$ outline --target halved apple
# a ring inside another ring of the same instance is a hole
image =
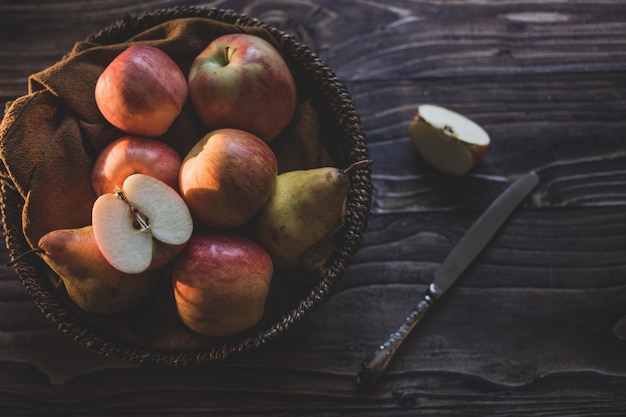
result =
[[[142,174],[134,174],[127,177],[121,188],[112,193],[102,195],[95,201],[92,212],[92,221],[94,236],[99,248],[103,255],[112,266],[125,273],[137,273],[164,265],[181,251],[191,236],[193,229],[193,221],[188,208],[181,196],[172,188],[158,179]]]
[[[430,104],[419,105],[416,115],[412,120],[409,127],[409,135],[412,143],[419,154],[433,167],[445,173],[455,175],[463,175],[470,171],[486,153],[490,143],[490,138],[486,131],[473,121],[460,114],[442,107]]]

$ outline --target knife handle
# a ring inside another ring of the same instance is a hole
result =
[[[434,284],[430,284],[423,297],[418,303],[413,310],[411,310],[396,330],[389,335],[387,339],[376,348],[362,363],[357,378],[357,383],[364,385],[372,383],[379,378],[386,369],[397,350],[413,329],[434,303],[442,294]]]

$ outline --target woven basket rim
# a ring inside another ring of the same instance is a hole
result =
[[[171,351],[156,350],[132,345],[123,341],[111,340],[86,321],[69,311],[48,280],[40,278],[43,261],[36,257],[19,257],[31,249],[23,237],[21,213],[23,200],[12,182],[8,178],[6,167],[1,167],[4,178],[0,187],[2,201],[0,207],[4,226],[5,243],[21,283],[35,303],[50,322],[77,342],[104,355],[138,363],[181,367],[207,365],[228,360],[242,354],[260,349],[301,322],[315,306],[329,297],[337,282],[344,273],[350,259],[358,249],[368,221],[372,194],[371,174],[368,164],[363,164],[353,171],[346,208],[347,212],[343,244],[332,257],[325,276],[296,307],[282,316],[280,320],[254,334],[237,341],[214,345],[206,349]],[[290,35],[257,19],[229,10],[198,6],[176,6],[127,15],[88,37],[87,41],[103,45],[121,42],[133,35],[156,25],[176,18],[201,17],[244,26],[257,26],[266,29],[277,42],[287,57],[296,64],[307,68],[321,88],[320,94],[327,99],[333,114],[337,117],[344,137],[349,143],[348,164],[370,159],[364,132],[352,99],[344,85],[339,81],[331,69],[306,46]],[[34,264],[28,261],[36,258]]]

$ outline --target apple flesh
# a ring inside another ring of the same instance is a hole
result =
[[[420,155],[432,166],[442,172],[453,175],[463,175],[470,171],[482,158],[490,145],[490,138],[486,131],[470,119],[453,111],[434,105],[426,104],[420,106],[409,127],[409,134],[412,144]]]
[[[111,143],[100,152],[93,165],[91,177],[92,186],[98,196],[104,194],[114,192],[116,186],[120,188],[127,177],[133,174],[140,173],[151,176],[160,180],[174,189],[178,189],[178,175],[182,159],[174,149],[160,140],[145,137],[131,136],[124,136]]]
[[[188,96],[187,80],[179,67],[166,53],[155,47],[141,44],[130,46],[111,61],[98,78],[95,89],[95,102],[102,115],[114,126],[129,134],[153,137],[164,134],[182,110]]]
[[[92,222],[95,240],[103,255],[112,266],[123,272],[131,274],[141,273],[151,268],[158,268],[171,260],[177,253],[181,251],[193,232],[193,219],[184,201],[176,191],[161,181],[143,174],[133,174],[126,178],[121,189],[115,193],[103,194],[95,201],[92,211]]]
[[[231,229],[241,227],[254,217],[268,201],[273,191],[276,182],[278,167],[276,156],[267,143],[254,135],[238,129],[219,129],[204,136],[189,152],[182,162],[179,177],[179,189],[192,214],[207,226],[223,229]]]
[[[196,112],[210,130],[222,128],[236,128],[250,132],[266,141],[271,141],[283,130],[293,117],[296,109],[296,89],[295,82],[289,68],[279,51],[267,41],[257,36],[246,34],[236,33],[221,36],[212,41],[193,61],[188,75],[189,97]]]
[[[273,265],[270,257],[262,247],[247,237],[228,233],[203,230],[195,232],[185,248],[176,258],[172,267],[172,280],[176,305],[179,316],[184,324],[193,331],[205,336],[218,337],[230,336],[247,330],[259,323],[263,316],[273,274]]]

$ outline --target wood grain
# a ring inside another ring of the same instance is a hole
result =
[[[623,416],[626,409],[626,89],[626,9],[620,0],[566,2],[556,1],[320,1],[157,1],[75,0],[62,2],[0,1],[0,99],[6,102],[26,93],[28,75],[55,63],[79,40],[129,13],[182,4],[203,4],[251,15],[295,35],[326,61],[351,92],[369,141],[375,189],[372,213],[363,244],[333,296],[285,338],[258,353],[234,362],[204,369],[182,370],[147,368],[96,354],[51,326],[28,297],[11,267],[0,267],[0,415],[74,415],[391,416],[530,416]],[[398,324],[422,294],[439,264],[485,207],[511,180],[530,169],[539,172],[542,182],[444,298],[439,301],[399,351],[386,374],[372,387],[358,387],[354,379],[361,360]],[[493,141],[485,159],[466,177],[447,177],[430,168],[412,149],[406,130],[419,103],[436,103],[463,113],[485,127]],[[9,260],[5,249],[0,260]]]

